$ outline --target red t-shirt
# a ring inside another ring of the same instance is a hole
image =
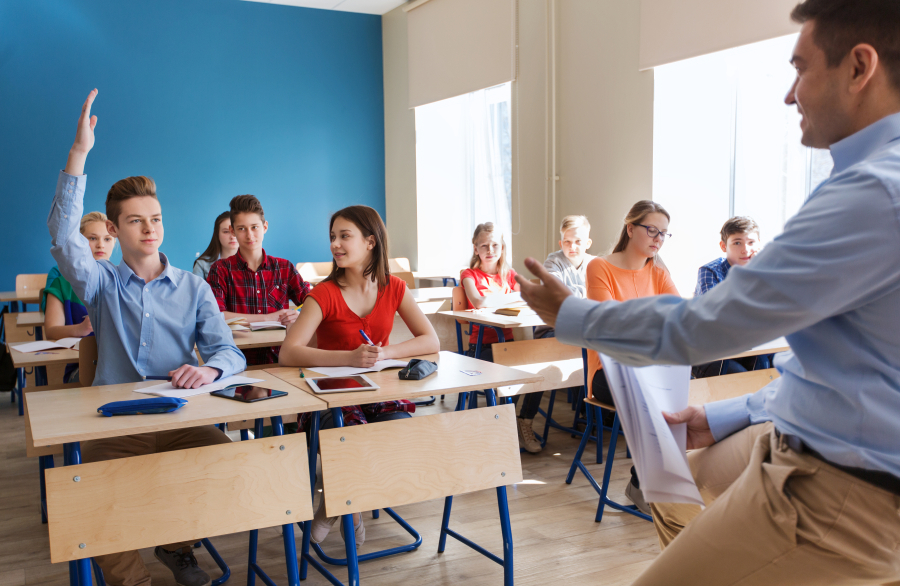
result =
[[[358,330],[363,330],[376,346],[380,341],[383,346],[388,346],[395,315],[404,297],[407,287],[405,281],[390,274],[387,285],[379,292],[374,308],[368,316],[360,317],[348,307],[337,284],[332,281],[324,282],[314,288],[308,295],[317,302],[324,316],[317,330],[317,348],[325,350],[354,350],[365,342]]]
[[[494,293],[505,294],[513,292],[516,285],[515,277],[517,273],[511,268],[504,283],[500,274],[488,274],[478,268],[465,269],[461,274],[461,282],[468,278],[473,279],[477,290],[483,296]],[[499,341],[496,331],[492,328],[487,328],[482,339],[483,344],[495,343]],[[472,323],[470,338],[470,345],[474,346],[477,342],[479,326]],[[503,328],[503,334],[506,341],[512,341],[514,336],[511,328]],[[474,308],[467,295],[467,309]]]

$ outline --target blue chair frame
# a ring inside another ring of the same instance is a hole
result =
[[[580,460],[586,446],[591,429],[596,427],[598,438],[602,437],[604,427],[602,422],[601,407],[586,398],[585,402],[587,421],[585,431],[575,455],[566,478],[566,484],[571,484],[575,474],[576,469],[580,470],[600,497],[594,522],[601,522],[605,506],[628,513],[651,522],[653,518],[642,512],[634,505],[623,505],[612,500],[608,496],[608,491],[611,472],[617,441],[620,431],[620,422],[617,412],[614,418],[602,483],[598,484],[590,472]],[[587,351],[583,348],[582,353],[585,369],[585,388],[587,388],[588,371],[587,366]],[[598,464],[602,442],[598,440]]]

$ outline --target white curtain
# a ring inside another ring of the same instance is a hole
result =
[[[511,258],[511,164],[509,107],[510,101],[510,83],[416,108],[417,196],[419,270],[458,274],[459,270],[467,266],[472,253],[471,238],[478,223],[491,222],[504,234],[508,252]]]

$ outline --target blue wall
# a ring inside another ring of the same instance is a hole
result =
[[[196,253],[206,249],[214,220],[235,194],[253,193],[262,200],[270,226],[264,245],[268,253],[298,261],[329,261],[328,214],[349,204],[368,204],[385,215],[381,17],[232,0],[1,0],[0,5],[0,214],[5,245],[0,263],[0,290],[13,290],[15,274],[45,272],[53,265],[46,221],[59,170],[64,167],[82,103],[92,87],[100,90],[92,112],[99,117],[95,146],[87,161],[86,211],[104,210],[107,190],[117,180],[130,175],[148,175],[156,179],[166,234],[161,248],[175,266],[190,270]]]

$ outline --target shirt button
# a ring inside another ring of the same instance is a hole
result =
[[[145,317],[150,317],[150,315],[151,314],[147,313],[146,312]]]
[[[142,346],[146,346],[146,343],[144,342],[143,341]]]
[[[258,310],[258,313],[261,313],[261,310]]]
[[[70,180],[69,183],[70,185],[74,185],[74,180]]]
[[[67,219],[68,217],[68,215],[64,214],[64,218]]]
[[[258,295],[260,292],[258,289],[257,291]]]

